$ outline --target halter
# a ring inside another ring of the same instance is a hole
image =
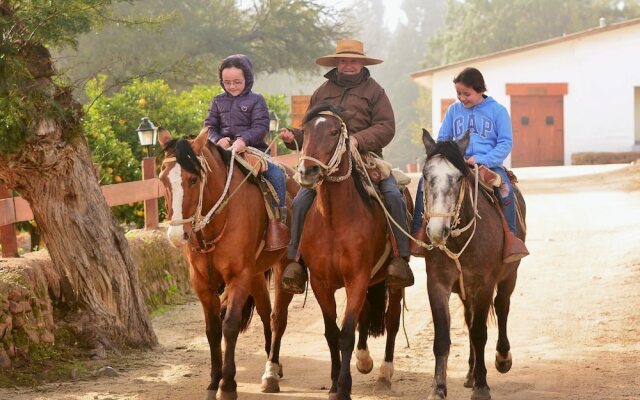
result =
[[[459,283],[460,285],[460,294],[463,301],[466,297],[464,287],[462,270],[459,258],[468,246],[475,234],[476,226],[476,217],[480,218],[477,211],[478,199],[478,184],[479,180],[478,171],[478,166],[474,164],[475,188],[473,196],[469,192],[469,197],[472,203],[473,213],[473,217],[464,227],[457,229],[452,229],[451,234],[452,237],[457,237],[472,227],[471,233],[460,251],[457,253],[452,252],[445,244],[435,246],[431,244],[424,244],[429,251],[435,247],[442,251],[455,262],[457,268],[460,273]],[[426,180],[423,178],[423,204],[425,212],[425,220],[427,221],[432,217],[453,217],[453,223],[450,227],[455,228],[460,222],[460,213],[467,186],[471,186],[468,180],[465,177],[464,182],[461,186],[457,201],[453,211],[437,213],[429,211],[426,199]]]
[[[189,218],[169,221],[169,224],[173,226],[182,225],[192,223],[192,230],[196,235],[196,239],[200,247],[193,250],[203,253],[209,252],[214,250],[216,245],[221,239],[227,225],[226,220],[221,231],[216,238],[209,242],[205,241],[201,231],[213,218],[214,214],[219,214],[224,208],[228,204],[225,200],[229,191],[230,184],[234,169],[235,153],[235,149],[232,149],[232,155],[226,180],[224,190],[217,201],[205,216],[202,216],[203,197],[207,179],[207,174],[212,171],[204,156],[198,156],[197,158],[201,165],[199,195],[198,204],[195,213]],[[177,162],[176,157],[169,157],[163,160],[163,164],[170,162]]]
[[[347,173],[341,176],[332,176],[338,169],[343,156],[347,148],[348,133],[346,124],[345,123],[340,116],[330,111],[322,111],[317,114],[320,115],[329,115],[338,119],[341,125],[340,137],[335,150],[331,158],[327,164],[313,157],[307,156],[303,154],[299,157],[298,164],[304,160],[309,160],[316,164],[325,171],[325,175],[324,179],[331,182],[341,182],[347,179],[351,175],[352,167],[352,158],[349,156],[349,165]],[[299,184],[300,177],[296,175]],[[319,181],[314,187],[318,185]]]

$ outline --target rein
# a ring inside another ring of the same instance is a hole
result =
[[[225,202],[229,189],[233,171],[236,150],[232,149],[232,156],[224,189],[220,197],[207,214],[203,217],[202,212],[204,189],[206,185],[208,173],[212,171],[204,156],[198,156],[198,161],[201,163],[202,171],[200,175],[201,179],[200,183],[198,204],[195,212],[191,217],[184,219],[170,221],[169,224],[173,226],[181,225],[189,223],[193,224],[192,231],[195,235],[199,247],[192,249],[201,253],[207,253],[213,251],[218,243],[222,238],[227,226],[226,220],[219,234],[211,241],[206,241],[201,230],[212,220],[214,214],[219,214],[227,203]],[[170,162],[177,162],[176,157],[170,157],[163,160],[163,164]]]
[[[469,197],[472,203],[473,211],[473,217],[464,227],[451,230],[451,237],[457,237],[471,228],[471,233],[460,251],[456,253],[452,252],[445,244],[435,246],[420,241],[416,241],[417,244],[430,250],[436,248],[442,251],[455,262],[456,267],[460,274],[459,282],[461,299],[465,301],[466,295],[464,288],[463,275],[459,258],[463,253],[473,238],[475,234],[477,224],[476,219],[481,217],[477,213],[479,185],[478,166],[474,164],[475,188],[473,196],[469,192]],[[460,222],[460,213],[467,186],[471,186],[466,178],[465,183],[461,186],[457,202],[453,211],[440,213],[430,212],[426,200],[426,180],[423,180],[423,202],[425,213],[425,221],[432,217],[453,217],[453,221],[452,228],[455,228]]]

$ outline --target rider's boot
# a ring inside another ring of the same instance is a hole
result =
[[[299,294],[304,293],[306,285],[307,279],[307,275],[306,266],[304,266],[304,262],[301,260],[298,262],[294,261],[287,265],[283,273],[282,277],[282,281],[283,289],[287,292],[294,294]]]
[[[507,228],[504,239],[503,248],[503,263],[511,263],[519,260],[530,254],[524,242],[519,238],[512,232]]]
[[[408,262],[409,256],[405,257],[394,257],[389,264],[387,272],[386,282],[386,286],[394,289],[398,289],[414,285],[414,277],[409,265]]]
[[[274,218],[268,221],[265,243],[265,250],[270,251],[279,250],[287,247],[290,239],[290,232],[289,228],[286,224],[287,212],[286,207],[280,207],[278,208],[280,219]]]
[[[519,260],[530,254],[524,242],[519,238],[510,230],[505,218],[501,211],[501,216],[504,234],[503,249],[503,264],[511,263]]]

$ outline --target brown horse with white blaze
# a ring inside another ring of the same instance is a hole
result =
[[[194,140],[172,139],[168,131],[160,129],[159,140],[165,152],[160,178],[165,188],[165,196],[170,224],[168,235],[173,246],[184,246],[193,287],[203,307],[211,358],[211,379],[208,396],[220,399],[237,399],[236,368],[234,356],[238,335],[247,325],[254,304],[264,326],[265,348],[268,358],[262,381],[262,391],[267,392],[278,392],[282,372],[279,356],[281,340],[287,324],[287,308],[293,296],[281,290],[279,283],[283,267],[287,261],[285,249],[274,251],[262,251],[264,234],[267,224],[267,213],[262,193],[256,185],[244,181],[245,176],[236,165],[227,166],[222,156],[224,151],[209,142],[206,128]],[[275,303],[272,311],[265,273],[273,266],[275,280]],[[222,307],[218,289],[224,286],[226,298]],[[288,182],[289,195],[295,194],[295,184]],[[224,355],[220,346],[223,335],[226,343]],[[221,320],[221,308],[226,310]]]
[[[432,247],[425,257],[427,276],[427,287],[434,325],[435,377],[429,399],[445,399],[447,395],[446,370],[451,341],[449,299],[452,292],[458,293],[464,305],[466,323],[469,330],[470,353],[468,374],[464,386],[472,388],[472,400],[489,400],[491,396],[486,377],[487,371],[484,360],[484,351],[487,339],[487,320],[491,307],[495,308],[498,324],[498,338],[495,366],[500,373],[508,373],[512,363],[509,341],[507,335],[507,322],[510,306],[510,297],[515,287],[519,262],[503,263],[503,242],[504,234],[500,211],[488,195],[478,192],[477,177],[471,172],[464,159],[464,152],[470,141],[468,132],[457,141],[444,141],[436,143],[427,131],[423,129],[423,141],[427,155],[423,171],[423,185],[425,205],[426,233]],[[519,237],[524,241],[524,228],[525,204],[520,191],[514,186],[515,195],[522,209],[522,218],[519,225]]]
[[[349,138],[340,111],[329,104],[321,104],[307,112],[303,121],[304,129],[302,155],[298,169],[301,185],[316,190],[316,197],[306,216],[300,244],[300,253],[310,272],[310,282],[315,296],[321,308],[325,325],[325,336],[331,353],[331,386],[329,392],[329,399],[350,399],[352,384],[350,363],[355,344],[355,330],[360,331],[356,354],[358,371],[368,373],[374,368],[367,346],[368,334],[375,336],[387,332],[387,338],[384,361],[381,366],[378,380],[380,388],[390,387],[393,370],[393,357],[401,310],[402,289],[385,289],[386,267],[390,259],[388,246],[387,227],[383,209],[365,193],[349,147]],[[346,292],[346,305],[341,330],[337,324],[335,291],[343,287]],[[388,295],[388,306],[385,313],[386,297]]]

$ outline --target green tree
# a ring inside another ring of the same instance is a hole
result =
[[[315,58],[330,51],[334,40],[350,30],[343,13],[312,0],[269,0],[254,2],[240,2],[228,0],[142,0],[120,5],[116,8],[114,22],[105,25],[101,31],[88,33],[79,38],[78,52],[72,49],[62,52],[59,57],[61,64],[75,80],[85,81],[99,72],[107,73],[113,80],[112,84],[118,85],[133,76],[165,79],[174,87],[187,88],[194,84],[209,84],[217,75],[217,67],[222,59],[230,54],[241,53],[248,55],[252,59],[256,72],[269,73],[285,70],[291,72],[308,72]]]
[[[640,3],[636,0],[567,0],[563,1],[551,0],[448,0],[448,10],[444,29],[430,44],[431,51],[427,59],[427,64],[431,66],[449,63],[476,56],[519,46],[551,38],[597,26],[599,18],[603,17],[610,23],[640,16]]]
[[[424,152],[421,140],[417,141],[411,139],[421,136],[421,127],[429,127],[431,116],[430,110],[418,106],[419,88],[410,77],[410,73],[418,70],[427,54],[428,50],[428,41],[443,24],[446,5],[446,0],[403,0],[402,9],[406,19],[400,22],[390,38],[389,50],[384,63],[380,65],[380,81],[383,85],[393,106],[396,119],[396,136],[389,146],[385,150],[385,157],[396,166],[404,167],[406,163],[415,162]]]
[[[157,343],[139,287],[137,271],[127,242],[102,194],[81,125],[81,107],[71,98],[71,90],[56,73],[48,48],[52,46],[73,45],[78,35],[89,30],[95,22],[103,20],[109,15],[110,0],[66,0],[54,1],[0,0],[0,27],[3,32],[0,51],[0,180],[28,201],[60,279],[61,296],[58,301],[65,311],[65,323],[86,342],[95,347],[110,348],[124,346],[148,347]]]

